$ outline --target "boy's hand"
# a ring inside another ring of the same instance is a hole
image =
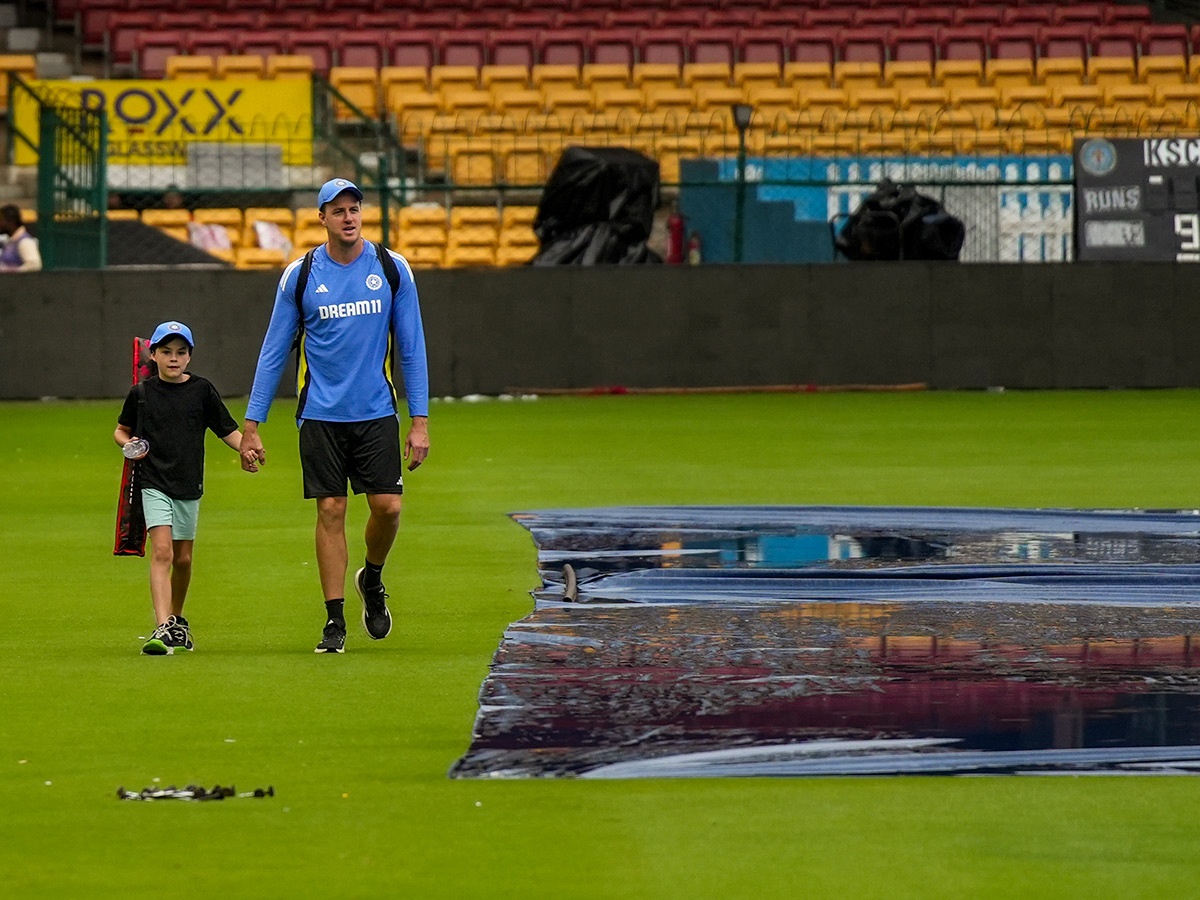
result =
[[[427,428],[427,418],[422,416],[414,416],[404,444],[403,458],[409,461],[408,470],[412,471],[423,463],[428,455],[430,447],[430,441]]]
[[[265,466],[265,450],[256,428],[252,429],[248,425],[244,430],[240,444],[239,453],[242,469],[248,472],[257,472],[260,464]]]
[[[130,440],[125,443],[122,448],[123,453],[126,458],[132,460],[140,460],[148,455],[148,446],[146,442],[134,435]]]

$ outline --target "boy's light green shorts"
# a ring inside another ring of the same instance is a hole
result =
[[[142,490],[143,506],[147,529],[163,525],[171,526],[173,540],[195,540],[200,500],[180,500],[172,498],[157,489],[147,488]]]

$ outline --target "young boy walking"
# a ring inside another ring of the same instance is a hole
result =
[[[187,372],[194,344],[191,330],[181,322],[167,321],[155,328],[149,349],[159,374],[134,385],[126,398],[113,436],[117,444],[139,461],[143,505],[151,550],[150,587],[157,627],[141,649],[147,655],[165,655],[194,648],[191,633],[183,608],[190,580],[193,548],[203,484],[205,429],[211,430],[236,452],[243,436],[215,388],[207,379]],[[139,439],[146,442],[145,448],[130,444]]]

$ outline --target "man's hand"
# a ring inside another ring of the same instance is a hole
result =
[[[257,472],[260,464],[265,465],[266,453],[257,429],[258,423],[247,419],[244,425],[242,437],[239,449],[239,454],[243,470],[250,472]]]
[[[407,467],[410,472],[422,464],[428,456],[430,445],[426,416],[414,416],[405,441],[403,458],[409,461]]]

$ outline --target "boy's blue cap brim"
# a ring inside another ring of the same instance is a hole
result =
[[[363,193],[356,185],[348,180],[340,178],[336,178],[328,181],[321,187],[318,196],[317,207],[319,211],[325,204],[331,201],[344,192],[350,192],[361,202],[363,198]]]
[[[166,321],[157,326],[150,341],[150,347],[153,348],[161,342],[174,337],[179,337],[185,340],[191,349],[195,346],[191,330],[185,324],[175,321]]]

